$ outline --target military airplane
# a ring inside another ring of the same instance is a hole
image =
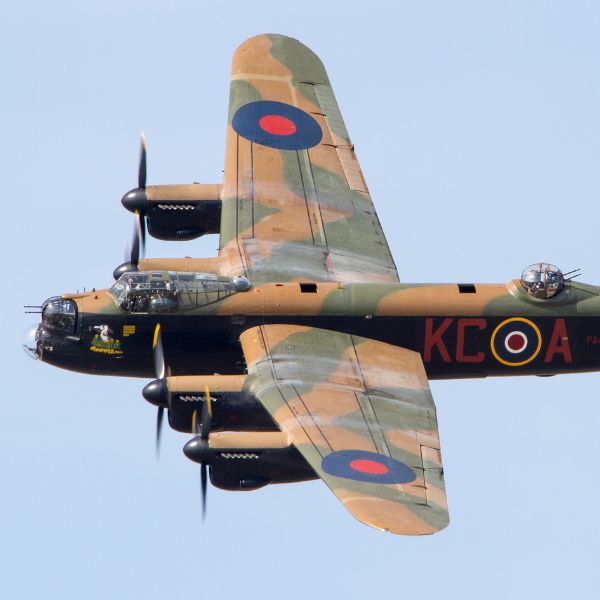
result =
[[[580,283],[550,264],[540,262],[526,269],[520,279],[498,284],[402,284],[325,70],[319,58],[299,41],[280,35],[261,35],[243,42],[233,57],[224,176],[222,184],[146,185],[146,146],[143,140],[137,188],[124,195],[122,204],[136,215],[136,229],[129,259],[114,270],[115,283],[109,288],[51,297],[41,305],[41,322],[32,329],[24,347],[31,356],[52,365],[85,373],[155,378],[143,390],[143,397],[157,407],[157,444],[165,409],[170,427],[194,436],[184,447],[185,456],[200,464],[203,511],[206,503],[207,476],[216,487],[231,490],[252,490],[271,483],[286,483],[321,478],[357,519],[373,527],[398,534],[432,534],[449,524],[437,419],[427,379],[566,373],[600,370],[600,288]],[[220,234],[219,256],[201,259],[142,258],[146,232],[161,240],[189,240],[207,234]]]

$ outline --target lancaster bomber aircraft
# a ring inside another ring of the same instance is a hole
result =
[[[427,379],[564,373],[600,370],[600,288],[579,283],[550,264],[538,263],[526,269],[521,279],[499,284],[402,284],[397,271],[324,67],[316,55],[296,40],[279,35],[261,35],[243,42],[233,57],[224,178],[222,184],[146,185],[146,149],[143,141],[138,186],[123,197],[122,204],[135,214],[137,227],[129,261],[116,268],[112,288],[51,297],[42,304],[42,322],[32,330],[24,347],[35,358],[59,367],[87,373],[155,378],[143,390],[144,399],[157,406],[157,444],[165,408],[171,428],[194,435],[184,448],[185,456],[200,464],[204,508],[207,482],[228,490],[252,490],[265,485],[321,478],[357,519],[376,528],[399,534],[432,534],[449,524],[435,407]],[[219,256],[202,259],[142,259],[146,230],[161,240],[189,240],[207,234],[220,234]]]

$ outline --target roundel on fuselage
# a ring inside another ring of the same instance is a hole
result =
[[[540,351],[542,343],[542,337],[539,329],[536,324],[526,318],[515,317],[502,321],[493,331],[490,342],[492,354],[502,364],[513,367],[525,365],[535,359]]]

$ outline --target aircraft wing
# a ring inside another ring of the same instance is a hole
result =
[[[349,280],[356,282],[398,282],[397,271],[324,67],[316,55],[299,41],[280,35],[261,35],[248,40],[238,48],[233,59],[222,205],[220,255],[232,275],[245,273],[254,282],[308,280],[316,281]]]
[[[249,389],[265,407],[282,430],[289,432],[294,444],[316,472],[356,518],[373,527],[399,534],[414,535],[434,533],[449,524],[436,414],[421,358],[418,353],[365,338],[327,330],[294,325],[265,325],[248,329],[240,338],[247,364]]]

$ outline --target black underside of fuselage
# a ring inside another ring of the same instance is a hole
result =
[[[79,314],[76,334],[66,338],[49,332],[45,339],[42,359],[50,364],[85,373],[153,378],[154,374],[152,341],[156,324],[160,322],[166,361],[173,375],[212,374],[236,374],[245,372],[245,363],[239,340],[241,333],[254,326],[268,324],[295,324],[344,332],[396,345],[421,353],[429,378],[455,378],[526,374],[550,375],[556,373],[598,370],[600,363],[600,319],[593,317],[535,318],[534,328],[527,324],[528,319],[516,320],[505,317],[474,317],[316,316],[146,315]],[[111,340],[105,344],[98,340],[98,329],[107,325]],[[514,352],[509,346],[521,343],[527,346]]]

